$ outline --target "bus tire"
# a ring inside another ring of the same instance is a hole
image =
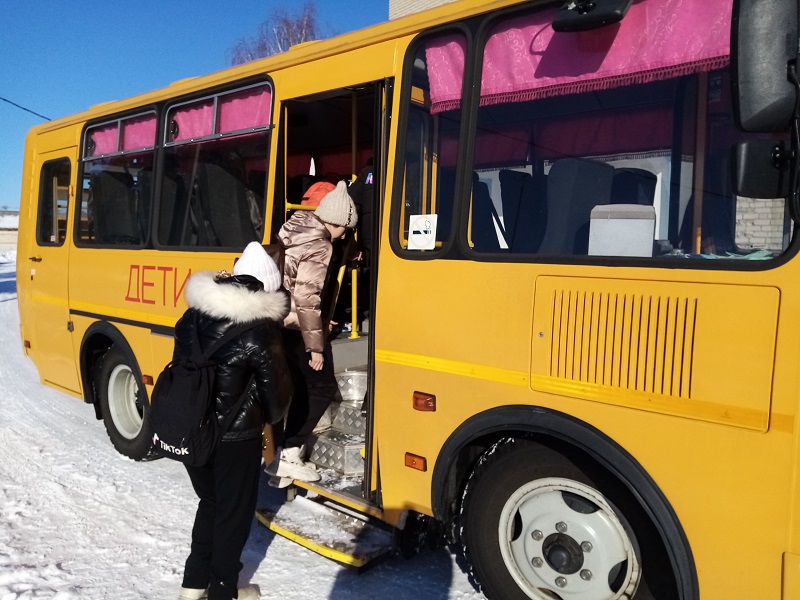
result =
[[[655,572],[664,569],[654,561],[643,564],[640,548],[628,518],[638,518],[618,509],[577,464],[549,447],[528,440],[506,439],[498,443],[484,454],[470,477],[466,487],[460,515],[462,550],[470,567],[473,580],[489,600],[551,600],[561,598],[601,600],[675,598],[675,592],[667,587],[664,595],[653,595],[644,577],[651,566]]]
[[[152,446],[146,423],[146,399],[143,386],[134,363],[117,345],[112,345],[103,357],[95,383],[105,427],[112,444],[118,452],[134,460],[141,460],[148,457]]]

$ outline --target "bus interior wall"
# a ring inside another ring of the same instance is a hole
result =
[[[340,180],[351,181],[359,171],[374,155],[373,147],[375,126],[374,103],[374,90],[370,87],[357,90],[338,90],[325,94],[292,100],[285,103],[287,136],[286,141],[286,200],[290,203],[299,203],[303,193],[316,181],[328,181],[335,183]]]

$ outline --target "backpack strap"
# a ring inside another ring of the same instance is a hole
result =
[[[259,320],[234,326],[216,340],[201,354],[204,361],[210,361],[212,355],[228,342],[245,332],[267,322],[266,320]],[[241,395],[235,404],[231,408],[228,414],[220,424],[217,435],[219,440],[226,433],[233,420],[238,414],[248,395],[255,377],[252,373]],[[195,333],[198,349],[199,347],[199,337],[197,333],[197,314],[195,314]]]
[[[266,319],[251,322],[238,325],[231,328],[211,344],[203,352],[196,352],[196,354],[202,356],[203,361],[208,361],[214,354],[217,351],[228,342],[243,333],[260,325],[267,323]],[[198,314],[195,312],[193,332],[194,337],[193,354],[197,350],[201,349],[198,330]]]

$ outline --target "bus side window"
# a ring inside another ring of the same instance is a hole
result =
[[[140,245],[142,241],[142,234],[139,228],[133,177],[128,173],[105,170],[92,175],[90,183],[95,201],[93,206],[95,235],[95,239],[99,244],[124,246],[131,245]]]
[[[461,120],[461,97],[466,41],[463,34],[453,33],[426,38],[416,48],[413,59],[407,129],[402,177],[402,201],[399,207],[399,229],[395,234],[401,248],[408,250],[411,220],[414,215],[437,215],[433,249],[440,249],[451,237],[455,199],[455,182]],[[441,77],[444,71],[454,77]]]
[[[43,164],[40,181],[38,214],[36,232],[36,239],[39,246],[52,245],[60,246],[65,242],[68,210],[70,175],[70,161],[65,158]]]
[[[198,197],[198,203],[202,216],[202,223],[200,231],[201,239],[200,245],[207,246],[238,247],[256,239],[254,226],[250,219],[249,208],[245,187],[244,176],[240,169],[228,168],[212,163],[198,165],[196,182],[194,190]]]
[[[168,110],[163,155],[163,165],[158,203],[157,245],[169,247],[196,247],[240,249],[250,242],[262,239],[265,219],[266,179],[257,177],[257,173],[266,174],[272,109],[272,93],[270,84],[260,83],[175,105]]]
[[[82,151],[83,181],[76,241],[80,245],[94,245],[136,247],[144,246],[148,242],[152,193],[152,173],[156,131],[156,112],[150,111],[129,117],[111,119],[88,127],[85,132]]]

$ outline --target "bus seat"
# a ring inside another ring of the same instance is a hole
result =
[[[293,176],[287,175],[285,193],[286,201],[290,203],[299,204],[302,195],[303,175],[295,175]]]
[[[500,170],[499,176],[503,206],[503,216],[507,242],[512,253],[535,253],[539,249],[545,232],[547,215],[546,194],[546,176],[539,174],[532,176],[527,173],[509,170]]]
[[[247,207],[250,220],[256,231],[257,239],[262,239],[264,231],[265,220],[263,215],[267,181],[267,175],[265,171],[253,171],[248,175],[246,189]]]
[[[200,163],[197,170],[197,187],[202,215],[202,222],[200,228],[200,245],[217,245],[225,247],[241,247],[256,239],[255,229],[249,217],[249,212],[244,181],[221,166],[211,163]]]
[[[439,169],[437,180],[437,187],[435,211],[438,215],[437,228],[437,240],[443,240],[448,238],[452,228],[454,209],[455,187],[455,181],[456,171],[455,167],[443,167]]]
[[[473,173],[472,200],[473,207],[472,218],[471,239],[475,250],[481,252],[500,252],[500,245],[495,227],[495,211],[487,184],[480,181],[477,173]]]
[[[553,255],[576,254],[585,256],[588,252],[589,228],[591,209],[595,206],[609,203],[615,168],[605,163],[579,158],[564,158],[553,163],[547,177],[547,227],[538,253]]]
[[[735,238],[735,205],[732,199],[708,193],[704,198],[701,222],[701,244],[700,253],[704,254],[720,256],[748,254],[747,250],[738,247]],[[694,201],[693,195],[687,204],[679,231],[679,238],[677,246],[687,253],[696,253],[693,237]]]
[[[611,203],[616,204],[630,204],[653,205],[657,180],[656,175],[648,170],[636,168],[620,168],[615,170],[612,186]]]
[[[506,240],[509,246],[513,248],[516,236],[516,229],[523,191],[523,187],[526,181],[530,179],[530,175],[528,173],[507,169],[501,169],[498,174],[498,178],[500,182],[501,197],[501,201],[503,209],[503,221],[506,234]]]
[[[139,228],[142,238],[142,243],[146,242],[149,233],[152,205],[153,179],[153,171],[150,165],[139,170],[135,178],[134,188],[136,212],[138,217],[139,224]]]
[[[702,195],[701,242],[700,254],[723,256],[730,254],[745,255],[748,251],[738,246],[735,239],[736,223],[736,205],[735,196],[731,187],[731,179],[728,162],[724,156],[709,158],[706,163],[705,182]],[[697,251],[694,245],[693,230],[695,195],[693,194],[687,203],[679,232],[678,247],[689,253],[693,253]]]
[[[97,242],[102,244],[119,245],[138,245],[142,243],[142,238],[137,216],[133,178],[130,174],[122,172],[102,171],[93,176],[91,182],[93,197],[94,228]]]
[[[191,228],[184,226],[188,217],[187,206],[186,188],[183,178],[178,174],[165,174],[162,179],[160,199],[160,216],[158,226],[159,235],[158,239],[161,244],[173,246],[186,244],[187,240],[183,240],[183,230]]]

